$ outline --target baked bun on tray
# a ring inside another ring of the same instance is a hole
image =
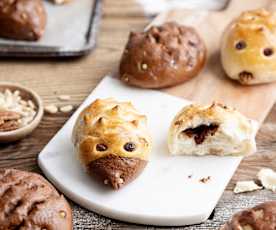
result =
[[[225,156],[227,155],[242,156],[252,153],[256,150],[255,136],[256,130],[256,125],[251,121],[237,111],[233,109],[217,103],[213,103],[212,105],[208,106],[190,105],[185,107],[177,114],[172,123],[169,131],[168,142],[169,152],[174,155],[214,155]]]
[[[76,152],[81,162],[90,174],[95,176],[102,181],[102,183],[110,185],[114,189],[118,189],[135,179],[143,170],[147,163],[152,144],[150,135],[147,128],[146,117],[138,113],[131,103],[127,102],[119,102],[112,99],[97,99],[81,113],[75,125],[73,132],[73,141]]]
[[[121,59],[120,68],[120,79],[127,84],[144,88],[161,88],[173,86],[184,82],[198,75],[199,72],[203,69],[206,59],[206,48],[204,43],[194,28],[180,25],[175,22],[170,22],[159,26],[152,26],[147,31],[143,32],[130,33],[129,39]]]
[[[0,0],[0,37],[2,37],[19,40],[24,40],[35,41],[40,39],[44,33],[46,25],[46,12],[42,0]]]

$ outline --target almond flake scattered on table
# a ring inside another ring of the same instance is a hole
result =
[[[260,180],[262,184],[265,188],[273,191],[274,193],[276,190],[276,172],[271,169],[267,168],[262,168],[257,175],[258,179]]]
[[[68,101],[72,98],[71,97],[70,95],[59,95],[58,98],[59,100],[64,101]]]
[[[71,105],[68,105],[60,107],[60,111],[64,113],[67,113],[72,111],[73,110],[73,106]]]
[[[251,181],[239,181],[237,182],[235,187],[234,189],[234,193],[238,194],[239,193],[249,192],[259,190],[260,190],[264,187],[258,186],[253,180]]]
[[[44,111],[50,114],[56,114],[58,111],[58,107],[55,105],[51,104],[46,106],[45,106],[44,110],[46,110]]]

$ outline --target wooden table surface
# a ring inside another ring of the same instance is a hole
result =
[[[58,105],[71,104],[77,107],[94,88],[103,76],[114,71],[117,67],[119,59],[127,39],[130,30],[142,30],[151,20],[144,15],[142,8],[133,0],[105,0],[103,3],[103,17],[98,36],[98,45],[94,52],[87,56],[79,59],[68,59],[60,60],[56,59],[40,60],[34,59],[28,60],[0,59],[0,81],[9,81],[19,83],[34,89],[42,96],[45,105],[53,103]],[[232,190],[236,181],[256,178],[256,174],[260,168],[265,167],[276,169],[276,105],[272,110],[260,130],[257,136],[258,152],[255,154],[244,159],[228,186],[219,204],[215,211],[215,215],[202,225],[187,227],[182,229],[215,229],[231,215],[233,211],[252,205],[265,200],[276,199],[276,195],[268,191],[263,191],[239,195],[233,195]],[[42,173],[37,164],[37,155],[48,142],[63,125],[71,114],[58,113],[54,115],[45,114],[40,126],[30,136],[19,142],[0,146],[0,168],[14,168]],[[83,209],[72,203],[74,211],[74,229],[154,229],[154,227],[137,226],[108,219]],[[71,95],[72,99],[68,102],[62,103],[58,101],[57,96],[64,94]]]

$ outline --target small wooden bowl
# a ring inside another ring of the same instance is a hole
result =
[[[0,92],[2,92],[6,90],[6,89],[10,89],[13,92],[17,90],[20,92],[20,96],[25,100],[30,100],[35,104],[36,108],[36,114],[33,120],[28,124],[27,125],[16,130],[4,132],[0,132],[0,143],[7,143],[19,140],[25,137],[33,131],[39,124],[43,116],[44,111],[43,104],[42,100],[39,95],[32,90],[17,84],[6,82],[0,82]]]

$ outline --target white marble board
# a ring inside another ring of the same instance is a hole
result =
[[[174,116],[181,108],[190,102],[158,91],[138,89],[125,86],[117,80],[106,76],[64,126],[48,144],[39,155],[39,165],[50,181],[65,195],[80,205],[90,210],[108,217],[133,223],[166,226],[188,225],[202,222],[207,219],[215,207],[224,190],[241,160],[241,157],[222,157],[210,156],[202,157],[170,156],[167,147],[167,134],[170,123]],[[97,98],[106,98],[113,97],[119,100],[130,100],[140,112],[148,117],[149,128],[153,136],[154,144],[149,163],[143,173],[133,182],[119,191],[114,191],[92,179],[82,168],[73,152],[71,137],[72,128],[77,117],[81,110]],[[202,183],[198,180],[208,177],[212,178],[208,182]]]

